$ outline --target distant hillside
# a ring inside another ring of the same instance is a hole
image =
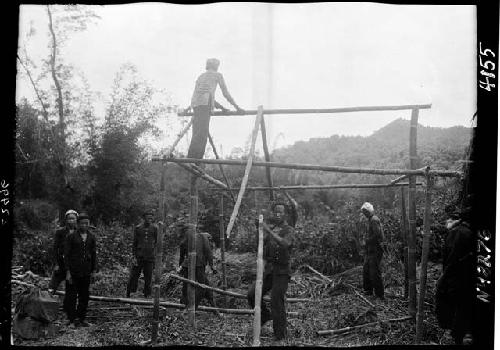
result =
[[[340,136],[336,135],[326,138],[314,138],[307,141],[301,141],[285,148],[276,149],[273,153],[272,157],[274,161],[359,167],[388,168],[409,168],[409,140],[410,120],[397,119],[367,137],[355,136]],[[447,128],[427,127],[419,125],[417,131],[417,141],[418,167],[429,165],[435,169],[458,169],[468,147],[471,134],[471,128],[460,126]],[[306,175],[294,180],[303,183],[310,183],[320,180],[320,182],[331,183],[339,182],[344,183],[361,180],[368,180],[367,176],[351,174],[347,175],[333,174],[327,175],[323,173],[312,176]]]

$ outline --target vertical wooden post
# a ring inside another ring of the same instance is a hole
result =
[[[227,279],[226,271],[225,248],[225,240],[224,219],[223,215],[224,211],[223,202],[223,197],[221,194],[220,199],[219,224],[220,234],[221,259],[222,263],[222,286],[223,290],[227,290]],[[228,301],[227,295],[225,298],[225,305],[223,306],[227,307]]]
[[[163,238],[166,225],[166,212],[165,208],[166,192],[166,176],[167,164],[163,162],[160,181],[159,204],[159,219],[162,223],[158,229],[158,234],[155,249],[155,270],[153,292],[154,299],[153,308],[153,316],[151,332],[151,342],[156,343],[158,338],[159,318],[159,307],[161,274],[163,263],[162,264],[163,246]]]
[[[424,304],[426,292],[427,274],[427,266],[430,242],[430,238],[431,202],[432,180],[429,174],[429,167],[427,167],[426,172],[425,202],[424,225],[421,265],[418,309],[417,313],[416,332],[416,343],[418,344],[422,341],[424,312]]]
[[[409,177],[409,225],[408,248],[408,264],[409,286],[409,313],[414,319],[416,315],[416,176],[413,175]],[[410,169],[417,169],[417,135],[418,117],[419,109],[413,109],[411,114],[409,155],[410,159]]]
[[[190,192],[191,205],[190,212],[190,218],[188,240],[188,255],[189,259],[188,276],[189,280],[195,281],[196,279],[195,271],[196,267],[196,233],[198,210],[198,200],[197,177],[196,175],[191,175]],[[196,330],[195,306],[196,290],[194,286],[188,283],[188,306],[187,304],[188,312],[188,320],[192,327]]]
[[[257,262],[257,272],[255,290],[254,322],[253,323],[253,342],[252,346],[260,346],[261,319],[261,302],[262,296],[263,274],[263,216],[261,213],[259,216],[258,239]]]
[[[407,299],[408,295],[409,287],[408,282],[408,225],[406,209],[406,204],[405,191],[404,187],[401,187],[401,226],[403,250],[403,254],[404,274],[405,278],[404,283],[404,298]]]
[[[264,117],[263,115],[260,124],[261,122],[261,137],[262,135],[263,148],[266,162],[270,162],[271,161],[267,142],[267,135]],[[270,167],[266,167],[266,174],[269,187],[271,187],[269,191],[270,201],[274,201],[274,193],[272,188],[273,184]]]
[[[166,177],[167,163],[163,162],[162,167],[160,180],[159,203],[159,212],[160,220],[163,224],[159,228],[156,246],[155,247],[155,270],[153,292],[154,299],[153,308],[153,315],[151,333],[151,343],[156,343],[158,338],[159,318],[159,309],[160,287],[161,272],[163,264],[163,241],[164,231],[166,227],[166,212],[165,208],[166,194]],[[193,122],[193,118],[191,118],[190,122],[182,129],[173,143],[168,149],[166,153],[166,157],[170,157],[176,146],[189,129]]]

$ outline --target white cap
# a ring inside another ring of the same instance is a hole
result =
[[[67,217],[68,215],[72,215],[71,214],[76,216],[77,217],[78,217],[78,213],[74,210],[71,209],[69,210],[65,213],[65,217]]]
[[[371,203],[367,202],[366,202],[362,205],[361,210],[363,210],[364,209],[373,214],[374,210],[373,205]]]

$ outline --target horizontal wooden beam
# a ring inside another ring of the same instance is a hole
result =
[[[356,330],[366,327],[376,325],[380,323],[398,322],[410,320],[414,317],[411,316],[405,316],[400,318],[381,320],[374,322],[367,323],[355,326],[347,327],[339,329],[331,330],[322,330],[315,332],[319,335],[330,335],[339,334]]]
[[[375,106],[353,107],[333,108],[299,109],[269,109],[263,110],[263,114],[268,115],[302,114],[332,114],[339,113],[360,112],[383,111],[414,110],[412,109],[430,109],[432,104],[424,104],[422,105],[406,105],[384,106]],[[258,110],[246,110],[242,112],[234,111],[221,112],[223,111],[216,111],[211,114],[213,116],[237,116],[256,115]],[[181,112],[177,114],[180,117],[189,116],[193,116],[192,112],[187,113]]]
[[[345,173],[362,173],[380,175],[406,175],[426,176],[425,171],[416,169],[417,170],[403,169],[382,169],[358,168],[335,166],[310,165],[306,164],[268,162],[263,162],[255,161],[251,164],[254,166],[281,168],[290,169],[323,171]],[[217,164],[222,164],[238,166],[245,166],[247,161],[220,159],[204,159],[182,158],[169,158],[165,157],[161,158],[155,157],[151,161],[163,161],[177,163],[194,163]],[[462,174],[457,171],[442,171],[435,170],[428,172],[431,174],[436,176],[451,177],[458,177]]]
[[[166,276],[175,279],[182,282],[188,283],[196,287],[212,291],[221,294],[231,296],[236,298],[243,299],[247,300],[248,296],[238,293],[209,286],[177,275],[170,273]],[[305,298],[286,298],[286,301],[291,302],[306,302],[311,301],[311,299]],[[270,301],[272,300],[268,297],[263,300]]]
[[[141,299],[125,298],[115,297],[93,296],[89,296],[89,300],[93,301],[104,302],[110,302],[126,304],[135,305],[148,306],[153,305],[153,300],[149,299]],[[213,312],[217,312],[231,314],[245,314],[252,315],[255,311],[252,309],[228,309],[212,307],[204,306],[199,305],[197,311]],[[184,309],[187,307],[183,304],[166,301],[160,301],[159,305],[166,308]],[[299,314],[296,312],[288,312],[287,314],[290,316],[296,316]],[[60,291],[56,291],[55,294],[64,296],[66,292]]]
[[[263,186],[247,187],[247,190],[252,191],[257,191],[278,190],[324,190],[333,189],[366,188],[382,188],[397,187],[408,186],[408,183],[397,183],[395,184],[349,184],[327,185],[298,185],[276,186],[271,187]],[[218,190],[220,189],[211,187],[207,189],[214,190]],[[420,181],[416,186],[421,186],[424,184]],[[235,190],[232,187],[231,190]]]

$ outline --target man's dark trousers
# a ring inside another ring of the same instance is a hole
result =
[[[197,106],[193,108],[193,114],[192,136],[190,145],[187,157],[190,158],[202,159],[205,152],[206,145],[209,132],[210,114],[210,106]]]
[[[212,291],[208,290],[209,289],[196,288],[195,297],[195,308],[197,308],[201,300],[206,297],[210,304],[215,306]],[[195,280],[201,284],[210,285],[205,271],[205,266],[196,266],[195,273]],[[182,290],[181,303],[187,305],[187,292],[188,288],[187,283],[183,283]],[[188,278],[188,269],[185,267],[183,267],[180,272],[180,275],[185,278]]]
[[[55,292],[61,283],[61,282],[65,281],[66,275],[66,271],[61,269],[60,269],[56,271],[55,270],[53,271],[49,285],[49,288],[53,290]],[[64,298],[63,303],[63,309],[66,313],[67,307],[67,298]]]
[[[142,270],[143,271],[144,277],[144,295],[147,299],[151,294],[151,287],[152,275],[154,267],[154,261],[142,259],[138,258],[137,261],[137,265],[133,266],[131,272],[129,280],[127,287],[127,296],[132,292],[136,292],[138,287],[138,280]]]
[[[84,320],[86,316],[87,309],[89,298],[90,275],[86,276],[72,276],[72,282],[71,284],[66,281],[66,293],[64,303],[64,307],[67,314],[69,320],[72,322],[77,318]],[[78,306],[76,306],[77,300],[78,298]]]
[[[66,271],[60,268],[56,272],[56,270],[53,271],[49,285],[49,288],[55,291],[56,291],[59,286],[61,283],[61,282],[65,281],[66,275]]]
[[[380,264],[382,259],[382,255],[366,255],[363,268],[363,288],[366,294],[372,294],[374,290],[377,297],[384,298],[384,290],[380,268]]]
[[[262,299],[261,302],[261,323],[263,324],[272,318],[274,335],[279,339],[283,339],[286,335],[286,321],[285,296],[290,278],[288,274],[275,274],[270,272],[263,275],[262,298],[267,292],[271,291],[271,314]],[[248,291],[248,300],[250,307],[254,308],[255,304],[255,288],[256,282],[253,282]]]

